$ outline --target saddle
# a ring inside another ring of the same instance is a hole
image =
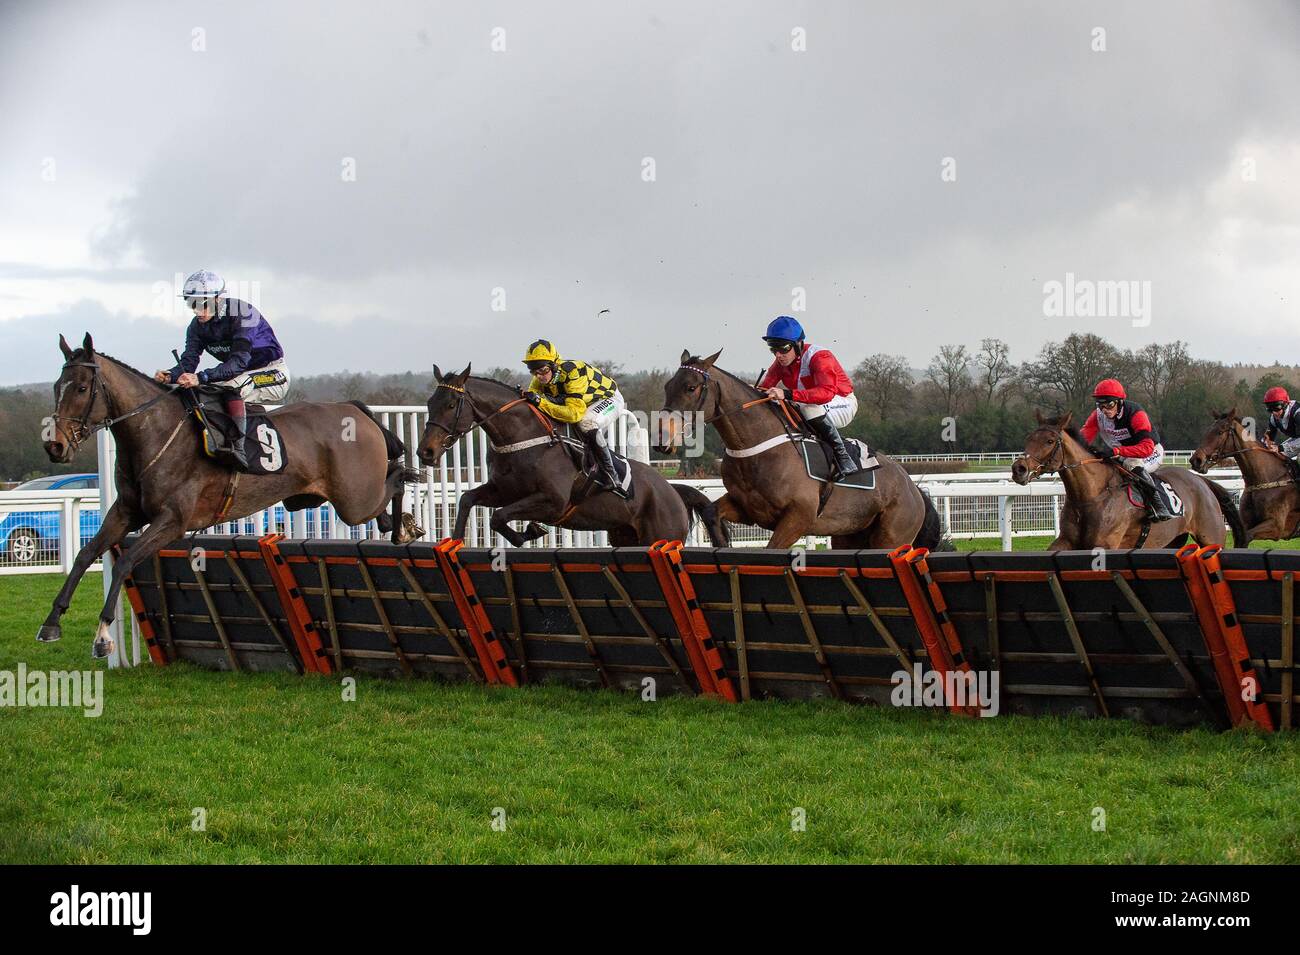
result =
[[[804,461],[807,474],[816,481],[839,486],[869,490],[874,489],[876,484],[874,472],[881,465],[866,443],[854,438],[842,437],[849,456],[860,469],[844,477],[839,476],[835,464],[834,450],[813,432],[806,422],[800,419],[797,446]],[[820,454],[812,453],[813,448],[820,449]],[[789,414],[789,404],[785,407]]]
[[[258,475],[281,473],[288,462],[283,441],[273,419],[260,404],[246,403],[246,430],[245,447],[249,466],[243,469],[230,450],[236,434],[235,422],[226,411],[223,400],[227,392],[219,388],[201,386],[197,389],[185,389],[180,392],[182,402],[192,413],[200,431],[202,450],[206,456],[232,469]]]
[[[872,490],[876,487],[876,471],[880,466],[879,461],[864,442],[853,438],[843,438],[850,456],[861,469],[844,477],[839,476],[835,468],[833,452],[825,443],[810,435],[802,435],[796,445],[804,462],[808,476],[817,481],[848,488]]]
[[[1175,517],[1181,517],[1184,512],[1184,504],[1181,498],[1169,483],[1154,473],[1150,473],[1155,489],[1155,493],[1159,495],[1168,512]],[[1146,485],[1120,465],[1111,464],[1118,469],[1126,482],[1125,491],[1131,505],[1146,511],[1147,505],[1144,489]]]
[[[592,484],[605,489],[612,489],[607,478],[594,459],[587,445],[578,435],[574,425],[566,423],[555,427],[556,436],[574,464]],[[611,455],[619,482],[619,488],[629,495],[632,493],[632,469],[627,458],[611,450]]]

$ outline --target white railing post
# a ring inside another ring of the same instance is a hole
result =
[[[1007,551],[1012,550],[1012,535],[1010,517],[1010,497],[1002,494],[998,499],[998,511],[1002,550]]]
[[[61,501],[60,525],[60,566],[64,574],[70,573],[72,565],[79,549],[79,517],[80,511],[79,502],[68,496]]]
[[[101,516],[107,513],[116,499],[115,475],[116,449],[111,432],[106,429],[97,433],[97,462],[98,466]],[[120,595],[109,628],[109,632],[114,644],[114,652],[108,657],[108,667],[115,668],[123,666],[123,634],[121,601]],[[102,558],[102,581],[104,598],[107,599],[112,577],[113,559],[111,552],[106,552]]]

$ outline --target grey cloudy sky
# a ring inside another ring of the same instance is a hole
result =
[[[684,346],[703,353],[726,346],[721,364],[752,371],[764,363],[761,328],[806,288],[805,326],[849,364],[882,350],[924,366],[939,344],[1005,338],[1019,361],[1074,330],[1096,331],[1126,348],[1182,337],[1197,355],[1232,361],[1291,360],[1300,284],[1300,10],[1291,2],[997,3],[579,3],[8,2],[0,6],[0,336],[0,383],[51,380],[58,372],[57,333],[93,332],[100,347],[145,368],[167,364],[188,317],[174,304],[173,276],[206,267],[256,289],[297,373],[514,364],[532,337],[551,337],[566,354],[615,359],[633,368],[670,366]],[[1151,282],[1151,322],[1044,315],[1044,282],[1087,279]],[[944,157],[956,159],[956,181],[940,178]],[[806,31],[806,51],[791,49],[794,29]],[[643,158],[654,157],[655,181],[643,181]],[[493,29],[504,29],[505,52],[492,51]],[[1105,52],[1093,51],[1095,27],[1105,28]],[[505,311],[492,310],[495,287],[505,289]]]

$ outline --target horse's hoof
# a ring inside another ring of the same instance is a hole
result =
[[[107,624],[101,622],[99,631],[92,645],[92,658],[97,659],[106,659],[113,653],[115,646],[114,640],[109,634]]]
[[[51,625],[47,624],[40,627],[36,636],[36,641],[48,643],[59,641],[62,636],[61,625],[57,624]]]
[[[425,531],[416,521],[412,514],[404,512],[401,518],[401,525],[396,537],[396,542],[402,544],[408,543],[423,537]]]

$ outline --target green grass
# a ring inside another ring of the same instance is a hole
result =
[[[875,709],[825,702],[728,705],[691,698],[645,703],[630,695],[549,688],[515,690],[359,679],[357,703],[342,703],[338,679],[208,673],[184,665],[106,674],[106,710],[95,720],[68,709],[0,709],[0,863],[283,862],[1227,862],[1300,862],[1300,734],[1178,732],[1120,721],[1009,718],[966,720],[931,712]],[[89,577],[66,620],[64,642],[38,646],[32,637],[60,580],[43,576],[0,579],[0,667],[86,668],[101,581]],[[191,831],[191,812],[206,808],[207,831]],[[1092,829],[1093,807],[1105,809],[1106,832]],[[794,809],[806,810],[806,832],[790,828]],[[495,806],[505,810],[505,832],[491,828]]]

